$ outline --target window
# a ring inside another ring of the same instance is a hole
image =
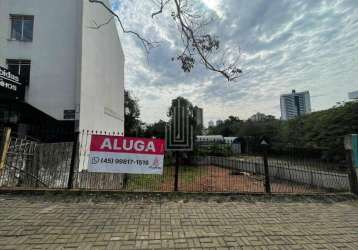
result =
[[[11,73],[16,74],[20,76],[20,82],[25,85],[29,85],[30,77],[30,73],[31,61],[29,60],[22,60],[12,59],[8,59],[7,62],[8,69]]]
[[[12,40],[25,41],[32,41],[33,37],[33,30],[34,18],[33,16],[15,15],[10,15],[11,25],[11,38]]]

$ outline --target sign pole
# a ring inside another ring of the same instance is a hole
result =
[[[78,144],[79,136],[79,132],[75,132],[74,140],[73,144],[71,160],[70,164],[69,175],[67,188],[70,189],[74,188],[73,187],[74,172],[76,160]]]
[[[265,179],[265,189],[266,193],[271,193],[270,178],[269,174],[268,157],[268,150],[266,144],[264,147],[264,163]]]
[[[358,194],[358,186],[357,173],[353,163],[352,151],[350,150],[346,150],[346,159],[348,166],[348,171],[350,187],[352,193],[357,194]]]
[[[265,182],[265,192],[269,194],[271,193],[271,188],[269,172],[268,159],[268,152],[269,144],[267,140],[268,139],[263,138],[260,143],[261,147],[262,147],[264,152],[263,157],[264,166]]]
[[[194,130],[192,122],[190,118],[190,109],[188,101],[180,97],[176,99],[172,100],[172,105],[170,109],[171,118],[167,125],[165,130],[166,146],[166,150],[174,152],[175,158],[174,188],[175,192],[179,191],[179,169],[181,157],[181,152],[187,151],[193,151],[194,137]]]
[[[6,160],[8,149],[10,144],[10,140],[11,128],[9,128],[5,127],[3,132],[2,139],[1,151],[0,168],[0,177],[2,173],[2,172],[5,167]]]
[[[344,147],[346,151],[346,159],[348,170],[350,188],[351,192],[357,195],[358,195],[358,186],[357,171],[355,165],[354,150],[357,150],[355,145],[356,135],[346,135],[344,139]]]
[[[177,192],[178,190],[178,186],[179,164],[180,156],[178,151],[176,151],[175,154],[175,174],[174,179],[175,177],[174,182],[174,191]]]

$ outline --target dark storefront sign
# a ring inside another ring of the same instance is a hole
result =
[[[62,117],[66,120],[74,120],[75,118],[75,110],[71,110],[73,109],[69,110],[64,110],[64,117]]]
[[[6,68],[0,67],[0,97],[2,98],[17,99],[22,99],[24,95],[23,87],[21,83],[20,82],[20,77],[17,75],[12,73],[8,70]]]

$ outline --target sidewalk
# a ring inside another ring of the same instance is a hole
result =
[[[146,198],[138,197],[127,200],[106,198],[53,198],[47,195],[43,196],[5,195],[0,196],[0,249],[166,249],[358,249],[358,201],[348,197],[313,197],[280,197],[272,199],[258,196],[244,196],[199,198]]]

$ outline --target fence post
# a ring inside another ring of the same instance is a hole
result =
[[[68,189],[72,189],[73,187],[73,182],[74,172],[76,160],[78,144],[79,136],[79,132],[75,132],[74,140],[73,145],[71,159],[69,173],[68,183],[67,187]]]
[[[265,191],[270,194],[271,192],[270,178],[269,174],[268,157],[268,146],[266,145],[263,146],[264,150],[264,158],[263,156],[264,164],[265,180]]]
[[[355,135],[346,135],[344,138],[344,147],[346,151],[346,159],[348,170],[350,188],[351,192],[355,194],[358,194],[358,185],[357,172],[354,163],[353,150],[358,150],[357,145],[357,136]]]
[[[10,143],[11,128],[6,127],[3,132],[1,144],[1,149],[0,170],[0,175],[1,175],[3,170],[5,166],[7,154]]]
[[[176,157],[175,164],[175,172],[174,187],[174,191],[177,192],[178,190],[178,182],[179,166],[179,161],[180,157],[179,152],[175,152],[175,159]]]
[[[352,151],[350,150],[346,150],[346,159],[348,166],[348,171],[350,187],[351,192],[358,195],[358,184],[357,173],[355,167],[353,163]]]

